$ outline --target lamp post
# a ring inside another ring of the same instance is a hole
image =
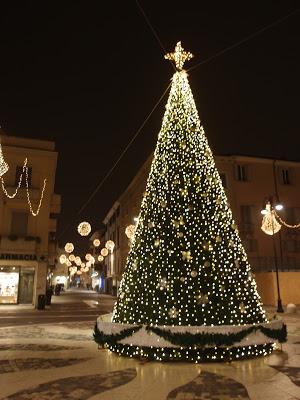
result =
[[[280,292],[280,286],[278,268],[277,251],[276,249],[275,234],[280,231],[281,225],[277,221],[275,217],[274,209],[278,211],[282,210],[283,206],[278,202],[274,205],[273,197],[269,197],[268,201],[266,203],[265,208],[261,212],[264,216],[261,229],[267,234],[272,236],[273,241],[274,261],[275,271],[276,275],[277,291],[277,313],[283,313],[284,311],[282,305],[281,297]],[[282,262],[282,252],[281,241],[280,243],[280,248],[281,264]]]

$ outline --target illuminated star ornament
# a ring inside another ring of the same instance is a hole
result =
[[[183,68],[185,61],[186,61],[190,60],[193,56],[193,54],[189,52],[184,51],[183,46],[182,48],[181,43],[180,41],[176,43],[175,50],[173,53],[169,53],[165,55],[165,59],[167,59],[171,61],[174,61],[177,71],[181,71]]]

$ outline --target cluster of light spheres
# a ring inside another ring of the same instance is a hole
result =
[[[98,239],[94,239],[93,244],[95,247],[99,247],[100,245],[100,240]]]
[[[225,191],[203,128],[201,124],[186,73],[183,69],[179,55],[172,59],[178,60],[178,67],[172,79],[172,84],[150,172],[141,205],[139,220],[120,285],[113,313],[113,322],[127,324],[169,326],[190,326],[241,325],[262,323],[267,321],[247,257],[238,232]],[[191,54],[185,53],[186,60]]]
[[[65,244],[64,250],[68,253],[72,253],[74,251],[74,247],[73,243],[66,243],[66,246]]]
[[[88,222],[84,221],[79,224],[77,229],[79,234],[82,236],[88,236],[90,234],[91,230],[91,226]]]

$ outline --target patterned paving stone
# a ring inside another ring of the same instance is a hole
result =
[[[278,366],[271,366],[280,372],[283,373],[290,378],[290,379],[295,385],[300,386],[300,367],[279,366]]]
[[[14,343],[12,344],[0,344],[0,351],[8,351],[6,350],[13,351],[25,350],[28,351],[55,351],[72,350],[76,350],[81,349],[81,347],[69,346],[56,345],[40,344],[20,344]]]
[[[125,370],[109,372],[109,373],[66,378],[48,382],[26,390],[23,390],[2,399],[3,400],[85,400],[95,395],[122,385],[127,383],[136,377],[136,369],[125,369]]]
[[[43,369],[63,367],[72,365],[83,362],[89,360],[89,358],[83,359],[77,359],[79,358],[73,359],[72,358],[66,359],[55,359],[33,358],[28,358],[26,359],[0,360],[0,374],[13,372],[32,369]]]
[[[221,375],[216,374],[205,371],[203,371],[199,376],[190,382],[171,391],[167,396],[167,400],[249,400],[248,392],[242,384],[234,380]]]

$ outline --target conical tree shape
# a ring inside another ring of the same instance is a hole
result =
[[[141,207],[138,224],[121,283],[113,314],[113,322],[130,324],[161,325],[237,325],[262,323],[266,321],[249,263],[227,200],[225,192],[203,129],[200,122],[186,72],[180,69],[173,76],[171,89]]]
[[[1,137],[0,139],[0,177],[4,175],[8,170],[9,168],[8,164],[6,163],[3,156],[1,142]]]

